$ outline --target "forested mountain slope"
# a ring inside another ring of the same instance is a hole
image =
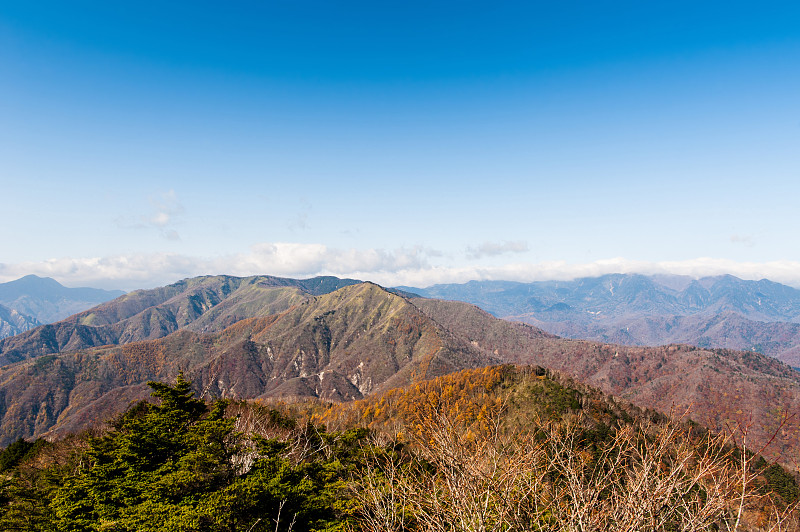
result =
[[[411,300],[428,315],[458,336],[466,338],[476,347],[491,352],[505,361],[528,364],[532,363],[573,376],[577,380],[596,387],[607,393],[627,399],[639,406],[666,412],[673,410],[690,411],[693,418],[707,426],[718,429],[740,425],[749,427],[753,440],[764,442],[786,421],[772,447],[771,452],[800,461],[800,420],[796,414],[800,409],[800,373],[773,358],[752,352],[716,349],[702,349],[688,345],[672,345],[656,347],[637,347],[551,337],[532,327],[503,320],[491,319],[487,313],[470,304],[418,298]]]
[[[55,429],[62,432],[76,430],[119,411],[132,401],[146,397],[148,380],[172,378],[182,370],[207,397],[253,398],[275,396],[319,397],[338,400],[359,398],[373,392],[465,368],[497,363],[499,358],[487,354],[444,329],[403,298],[370,283],[362,283],[307,300],[279,314],[242,320],[219,333],[203,334],[183,329],[161,339],[46,356],[0,368],[0,445],[22,437],[36,436]]]
[[[310,298],[278,314],[240,320],[219,333],[201,333],[184,329],[159,339],[40,357],[0,368],[0,434],[5,444],[19,437],[74,431],[111,415],[146,395],[148,379],[170,380],[181,370],[206,397],[247,398],[288,397],[316,397],[339,401],[359,399],[394,387],[463,369],[509,362],[538,365],[559,371],[644,408],[689,410],[696,420],[718,430],[748,423],[751,440],[764,443],[777,431],[770,453],[792,461],[800,456],[799,419],[784,416],[800,410],[800,374],[772,358],[750,352],[701,349],[684,345],[649,348],[562,339],[527,325],[498,319],[467,303],[402,297],[370,283],[362,283]]]
[[[151,381],[153,399],[136,404],[101,429],[50,442],[18,440],[0,453],[0,529],[42,532],[115,529],[145,531],[180,530],[287,532],[294,530],[373,532],[428,532],[456,524],[459,530],[541,531],[726,530],[761,532],[768,530],[798,531],[798,475],[736,446],[736,438],[708,431],[688,421],[645,410],[541,367],[502,365],[458,372],[341,404],[318,401],[261,404],[253,401],[199,401],[190,383],[179,374],[174,385]]]

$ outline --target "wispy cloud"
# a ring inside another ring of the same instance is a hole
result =
[[[170,190],[167,192],[150,198],[151,213],[143,218],[144,223],[159,230],[161,236],[169,240],[180,240],[180,236],[173,226],[175,222],[175,217],[184,213],[184,207],[178,200],[177,196],[174,190]]]
[[[758,263],[706,258],[678,261],[648,262],[618,258],[578,264],[559,261],[509,263],[505,265],[488,267],[437,265],[431,259],[441,254],[421,247],[390,250],[377,249],[333,248],[320,244],[280,243],[261,243],[242,253],[211,258],[203,258],[167,253],[135,254],[88,258],[59,258],[41,262],[0,264],[0,281],[9,281],[31,273],[55,278],[68,286],[92,286],[130,290],[167,284],[188,277],[211,274],[227,274],[241,276],[261,274],[303,278],[318,275],[334,275],[373,281],[387,286],[402,285],[425,287],[438,283],[458,283],[473,280],[513,280],[526,282],[545,280],[565,280],[615,273],[675,274],[697,277],[731,274],[744,279],[770,279],[800,288],[800,262],[778,261]]]
[[[180,236],[175,227],[176,219],[186,211],[178,199],[174,189],[165,193],[151,196],[149,200],[149,209],[147,213],[139,216],[120,216],[113,221],[120,229],[148,230],[156,230],[160,236],[168,240],[175,241],[181,240]]]
[[[287,222],[287,228],[292,231],[305,230],[310,229],[309,220],[309,214],[312,209],[310,202],[303,198],[300,202],[301,206],[299,212]]]
[[[304,212],[300,212],[292,219],[287,223],[287,228],[292,231],[305,230],[309,229],[308,217],[308,213]]]
[[[734,244],[741,245],[747,247],[755,247],[755,238],[751,235],[743,235],[735,234],[730,237],[731,242]]]
[[[522,253],[529,250],[527,242],[523,241],[512,241],[492,242],[486,241],[475,247],[467,247],[466,252],[467,258],[478,259],[488,257],[497,256],[510,253]]]

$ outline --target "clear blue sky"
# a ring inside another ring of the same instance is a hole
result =
[[[475,278],[538,279],[620,271],[669,271],[698,275],[728,272],[750,278],[770,277],[800,286],[800,5],[796,2],[188,2],[0,2],[0,282],[29,273],[52,276],[65,283],[132,289],[205,273],[308,275],[323,273],[354,276],[388,284],[426,284]]]

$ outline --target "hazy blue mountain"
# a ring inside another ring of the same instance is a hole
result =
[[[777,357],[795,366],[800,364],[800,290],[767,280],[747,281],[728,275],[695,279],[686,276],[623,274],[610,274],[605,276],[572,280],[525,283],[501,281],[473,281],[463,284],[442,284],[426,288],[400,287],[406,291],[428,297],[464,301],[477,305],[498,317],[525,322],[562,336],[636,345],[660,345],[668,343],[689,343],[703,347],[723,347],[758,351]]]
[[[69,288],[62,285],[53,279],[40,277],[33,275],[28,275],[17,280],[0,284],[0,304],[23,314],[31,317],[41,323],[51,323],[67,317],[123,295],[125,292],[118,290],[105,290],[94,288]]]
[[[22,333],[41,325],[36,319],[20,313],[13,309],[0,305],[0,339]]]
[[[425,288],[403,287],[398,288],[427,297],[466,301],[477,305],[498,317],[503,317],[566,311],[615,316],[632,314],[667,315],[685,315],[733,311],[750,320],[800,322],[800,290],[767,280],[747,281],[728,275],[695,280],[681,276],[648,276],[636,274],[610,274],[599,277],[585,278],[568,281],[552,281],[525,283],[502,281],[473,281],[463,284],[441,284]]]

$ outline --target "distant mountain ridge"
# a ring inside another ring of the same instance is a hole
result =
[[[463,301],[477,305],[496,316],[531,324],[558,335],[632,345],[661,345],[669,343],[688,343],[702,347],[719,347],[754,350],[777,357],[793,365],[800,366],[800,290],[767,280],[747,281],[728,275],[695,279],[683,276],[624,274],[612,274],[599,277],[562,281],[524,283],[501,281],[473,281],[463,284],[434,285],[426,289],[407,287],[401,289],[423,296]]]
[[[730,275],[693,279],[683,276],[647,276],[639,274],[611,274],[598,277],[581,278],[571,281],[547,281],[526,283],[506,281],[472,281],[462,284],[441,284],[425,288],[403,287],[398,288],[427,297],[470,301],[498,317],[570,310],[579,310],[589,313],[617,316],[646,312],[652,315],[687,315],[701,313],[715,314],[726,311],[733,311],[752,321],[775,321],[800,322],[800,290],[764,279],[757,281],[742,280]]]
[[[315,295],[327,293],[360,281],[330,277],[319,277],[303,280],[297,280],[266,276],[237,277],[229,276],[204,276],[180,281],[164,287],[134,291],[55,323],[43,325],[16,336],[0,340],[0,366],[27,358],[106,345],[115,345],[160,338],[183,328],[200,332],[217,332],[241,319],[272,314],[282,311]]]
[[[40,277],[33,275],[28,275],[17,280],[4,283],[0,283],[0,304],[12,309],[19,313],[33,318],[40,323],[49,323],[57,321],[120,296],[126,293],[120,290],[105,290],[94,288],[69,288],[62,285],[53,279]]]

